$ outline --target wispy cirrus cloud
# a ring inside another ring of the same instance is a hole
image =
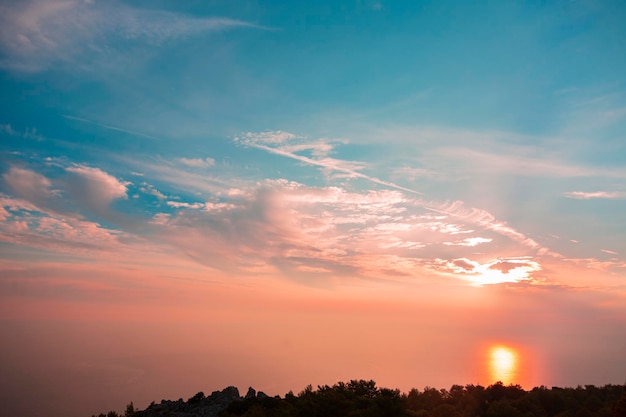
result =
[[[320,152],[311,157],[301,155],[295,152],[301,149],[311,149],[307,147],[288,145],[284,144],[289,141],[296,138],[296,136],[287,132],[277,131],[279,132],[267,132],[257,133],[249,132],[241,136],[235,138],[235,142],[239,143],[243,145],[256,148],[278,155],[299,161],[306,164],[316,166],[332,172],[336,172],[344,175],[350,178],[359,178],[367,180],[377,184],[415,194],[422,194],[418,191],[407,188],[391,182],[385,181],[375,177],[364,174],[360,171],[367,165],[361,162],[343,160],[323,156],[319,158]],[[327,153],[331,149],[327,149],[328,143],[324,143],[325,148]]]
[[[160,201],[166,200],[166,196],[152,185],[148,183],[144,182],[143,182],[138,190],[146,194],[151,195],[155,197]]]
[[[424,207],[431,211],[449,215],[469,222],[507,237],[537,251],[540,254],[552,253],[553,255],[557,255],[541,245],[533,239],[520,232],[506,223],[498,220],[489,212],[485,210],[466,206],[464,202],[458,200],[451,202],[447,202],[438,204],[432,203],[425,204]]]
[[[27,128],[22,131],[14,129],[10,124],[0,124],[0,132],[14,137],[19,137],[27,139],[42,140],[45,138],[38,133],[36,128]]]
[[[95,121],[88,119],[80,117],[68,115],[63,115],[65,119],[77,121],[94,125],[106,129],[126,133],[131,135],[143,137],[151,139],[157,139],[156,137],[140,132],[108,124],[99,123]]]
[[[140,171],[143,175],[176,188],[180,192],[208,194],[217,194],[225,192],[232,187],[233,180],[229,179],[223,179],[215,175],[208,175],[190,167],[174,159],[174,161],[160,158],[150,159],[138,159],[113,154],[113,158],[118,162],[132,166],[136,171]]]
[[[182,157],[177,159],[177,161],[186,166],[196,168],[206,168],[211,167],[215,165],[215,159],[209,157],[203,158],[188,158]]]
[[[62,62],[69,63],[79,59],[86,53],[110,57],[114,50],[116,41],[139,42],[157,46],[165,42],[203,33],[207,33],[241,27],[259,28],[263,27],[247,22],[223,17],[212,17],[198,18],[171,12],[134,8],[118,2],[96,2],[84,0],[29,0],[17,2],[4,2],[0,7],[0,66],[18,71],[35,72],[43,70],[55,63]]]
[[[573,163],[558,157],[557,155],[550,155],[537,149],[527,147],[511,146],[507,149],[503,149],[501,153],[489,152],[465,147],[441,148],[427,152],[420,160],[429,168],[444,167],[449,174],[465,175],[478,173],[487,174],[513,175],[524,177],[577,178],[584,177],[601,177],[626,178],[626,169],[619,167],[614,168],[589,166]],[[528,152],[537,152],[537,155],[529,155]]]
[[[626,199],[626,192],[622,191],[595,191],[593,192],[575,191],[563,193],[563,196],[573,199],[585,200],[596,199]]]
[[[376,143],[383,139],[393,145],[393,149],[405,151],[407,160],[412,161],[394,169],[394,178],[406,178],[412,181],[416,179],[448,180],[471,179],[481,175],[500,175],[514,177],[567,179],[568,178],[626,178],[626,169],[620,165],[599,165],[585,158],[591,153],[606,152],[600,147],[589,148],[588,142],[569,133],[565,136],[526,135],[510,131],[459,129],[454,129],[436,126],[393,126],[382,128],[368,126],[359,132],[358,141],[365,144]],[[408,151],[417,147],[419,152]],[[605,150],[613,154],[615,150]]]
[[[421,195],[421,192],[359,172],[366,167],[362,166],[357,162],[324,157],[320,158],[307,157],[290,151],[286,147],[289,142],[297,138],[297,136],[286,132],[276,132],[248,133],[240,137],[235,137],[235,142],[289,158],[311,165],[348,174],[349,178],[361,178],[376,184],[413,194]],[[459,218],[512,239],[543,254],[549,253],[557,256],[559,255],[542,246],[534,240],[526,236],[503,221],[498,221],[492,214],[485,210],[467,207],[464,202],[458,200],[450,202],[438,202],[420,201],[419,205],[427,210]]]

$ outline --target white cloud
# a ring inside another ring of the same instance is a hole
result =
[[[550,250],[543,247],[537,242],[518,231],[504,222],[497,220],[492,214],[485,210],[468,207],[461,201],[457,201],[451,202],[447,202],[442,204],[430,203],[422,204],[426,209],[438,213],[446,214],[463,220],[479,226],[487,230],[490,230],[507,237],[528,247],[546,253]]]
[[[0,132],[6,133],[7,134],[11,136],[15,136],[17,133],[11,126],[10,124],[0,124]]]
[[[149,184],[144,182],[140,188],[138,189],[143,193],[151,195],[155,197],[160,201],[166,200],[166,196],[158,190],[153,186]]]
[[[98,54],[109,57],[114,48],[111,39],[121,39],[159,45],[165,42],[202,33],[218,31],[236,27],[246,27],[263,28],[250,23],[222,17],[197,18],[165,11],[133,8],[114,1],[92,2],[76,0],[26,0],[17,2],[4,2],[0,7],[0,49],[6,57],[0,61],[1,66],[15,70],[33,72],[42,70],[57,62],[80,63],[80,58],[84,53]]]
[[[199,168],[206,168],[211,167],[215,165],[215,160],[209,157],[205,158],[185,158],[183,157],[176,160],[183,164],[190,167]]]
[[[309,141],[305,143],[293,144],[286,144],[281,146],[282,150],[293,153],[304,152],[309,152],[314,157],[319,158],[323,158],[327,156],[332,152],[335,147],[335,143],[338,142],[345,143],[345,141],[332,140],[328,139],[322,139],[314,141]]]
[[[483,243],[488,243],[492,241],[492,239],[488,238],[476,237],[472,237],[474,238],[467,238],[460,241],[448,242],[444,242],[444,245],[453,246],[464,246],[473,247]]]
[[[586,200],[593,199],[626,199],[626,192],[614,191],[599,191],[591,192],[575,191],[562,193],[566,198]]]
[[[172,201],[168,201],[166,204],[171,207],[176,208],[184,208],[197,209],[204,208],[205,204],[197,202],[195,203],[178,202]]]
[[[398,178],[404,179],[410,181],[414,181],[419,178],[423,178],[434,179],[443,178],[446,176],[439,172],[423,168],[404,166],[405,167],[396,168],[393,172],[393,177]]]
[[[489,285],[507,283],[514,283],[532,280],[534,272],[540,271],[541,267],[539,263],[529,258],[524,257],[518,258],[502,258],[485,262],[476,261],[466,258],[459,258],[451,260],[438,259],[433,263],[433,267],[443,273],[451,274],[466,280],[477,286]]]
[[[287,142],[297,138],[297,136],[291,133],[282,131],[267,131],[265,132],[248,132],[244,134],[241,138],[235,138],[236,141],[249,145],[258,144],[274,145],[283,144]]]
[[[116,221],[121,221],[122,217],[116,212],[112,211],[109,207],[114,200],[121,199],[127,199],[127,186],[129,183],[120,181],[116,178],[98,168],[94,168],[81,165],[77,165],[65,168],[71,175],[64,179],[65,186],[65,190],[69,192],[75,202],[79,203],[82,207],[103,218]]]

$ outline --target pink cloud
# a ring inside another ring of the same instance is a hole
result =
[[[181,250],[192,258],[211,266],[244,271],[251,262],[257,268],[272,265],[292,275],[302,272],[347,276],[417,276],[435,273],[427,259],[436,252],[435,245],[449,243],[449,236],[462,233],[471,236],[474,232],[464,220],[442,213],[434,215],[425,210],[420,202],[407,197],[399,191],[387,190],[353,193],[337,187],[310,187],[288,180],[268,180],[243,192],[235,192],[230,202],[206,203],[205,210],[179,211],[169,216],[159,215],[153,223],[160,238]],[[469,248],[494,239],[480,236],[466,237],[458,246]],[[190,203],[171,202],[171,207],[190,208]],[[456,223],[449,223],[452,217]]]
[[[515,283],[524,282],[532,284],[536,283],[535,274],[543,269],[537,261],[527,257],[507,258],[492,260],[474,260],[466,258],[452,259],[454,260],[436,259],[430,262],[430,268],[441,274],[451,276],[468,281],[473,285],[480,286],[507,283]]]
[[[475,266],[475,265],[468,260],[466,259],[457,259],[452,262],[452,264],[469,272],[473,271]]]
[[[331,277],[361,276],[391,279],[440,275],[464,279],[469,275],[485,275],[484,284],[528,279],[539,264],[493,264],[492,259],[511,259],[532,253],[536,255],[556,255],[483,210],[468,208],[461,202],[438,204],[410,197],[398,190],[351,192],[339,187],[312,187],[283,179],[265,181],[236,188],[223,188],[215,200],[204,203],[169,201],[166,205],[175,209],[173,213],[160,213],[145,221],[154,245],[169,245],[174,251],[208,267],[244,274],[260,271],[277,270],[295,279],[300,274],[321,274]],[[29,217],[9,208],[15,201],[3,207],[3,215],[12,226],[14,243],[75,253],[80,245],[92,251],[128,247],[120,242],[139,241],[141,237],[104,228],[77,215],[64,217],[39,209]],[[108,206],[117,199],[126,198],[128,184],[97,168],[76,165],[66,169],[70,178],[62,178],[55,183],[67,187],[63,191],[96,214],[110,218],[117,214]],[[31,171],[26,175],[19,171],[16,178],[28,178],[27,184],[43,184],[43,190],[52,188],[51,181]],[[453,259],[467,259],[474,268],[463,270]],[[484,247],[489,253],[475,254],[475,246],[489,242],[496,242]]]
[[[5,221],[10,215],[10,213],[2,206],[0,206],[0,221]]]
[[[35,204],[44,204],[45,201],[54,195],[51,189],[51,182],[45,177],[33,171],[16,167],[12,167],[8,172],[3,175],[3,179],[16,195]]]
[[[0,204],[9,210],[2,209],[8,214],[6,220],[0,223],[0,240],[17,245],[43,249],[51,251],[89,254],[94,251],[112,251],[121,248],[118,237],[125,233],[103,228],[97,223],[70,216],[63,215],[37,208],[24,201],[10,198],[2,198]]]
[[[497,270],[507,275],[511,270],[518,268],[525,267],[529,265],[529,263],[522,261],[505,261],[499,260],[488,267],[492,270]]]
[[[564,258],[564,260],[580,267],[591,268],[600,271],[608,273],[612,273],[616,272],[620,270],[626,270],[626,262],[618,259],[614,258],[607,260],[600,260],[596,258]]]

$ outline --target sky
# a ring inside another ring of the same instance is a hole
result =
[[[13,416],[83,416],[168,399],[185,398],[235,385],[245,393],[248,385],[272,395],[358,378],[373,379],[381,386],[402,389],[505,382],[531,387],[626,383],[626,58],[626,7],[622,1],[484,2],[426,1],[152,1],[2,0],[0,4],[0,359],[0,401]],[[494,349],[515,364],[492,364]]]

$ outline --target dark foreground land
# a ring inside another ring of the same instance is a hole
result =
[[[311,417],[493,417],[626,417],[626,385],[608,385],[601,387],[590,385],[575,388],[537,387],[525,392],[519,385],[505,385],[498,383],[485,387],[479,385],[453,386],[449,390],[426,387],[423,391],[413,389],[406,394],[397,390],[376,387],[375,381],[353,380],[347,383],[340,382],[332,386],[319,386],[315,390],[311,385],[297,395],[290,392],[283,397],[270,397],[251,388],[245,396],[241,397],[236,387],[229,387],[206,396],[201,391],[187,400],[170,401],[166,400],[152,404],[144,410],[135,410],[131,402],[122,415],[112,411],[96,417]]]

